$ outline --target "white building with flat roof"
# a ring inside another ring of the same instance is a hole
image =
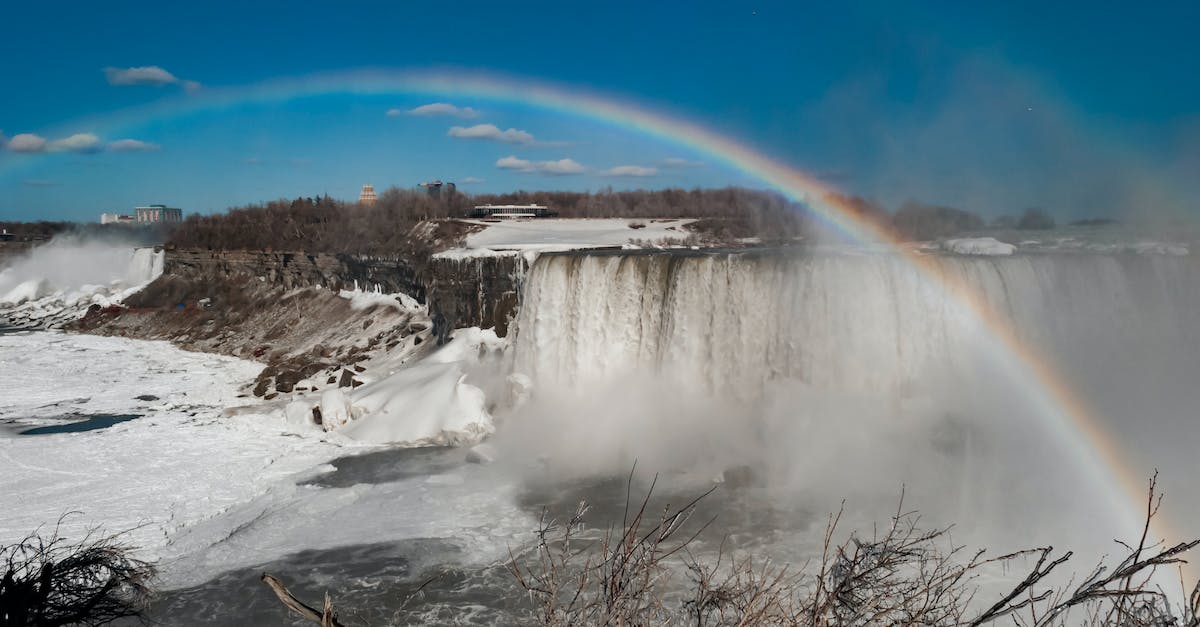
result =
[[[116,213],[102,213],[100,221],[102,225],[111,224],[131,224],[135,223],[135,216]]]

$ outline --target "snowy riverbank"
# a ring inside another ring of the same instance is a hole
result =
[[[44,332],[0,334],[0,470],[0,542],[9,543],[71,511],[62,530],[74,538],[97,524],[108,532],[130,530],[126,539],[150,560],[165,555],[179,530],[215,516],[268,490],[272,485],[344,452],[345,443],[318,437],[296,437],[282,421],[255,414],[228,415],[224,409],[244,402],[240,390],[263,366],[239,359],[181,351],[167,343]],[[27,427],[71,422],[90,415],[136,414],[141,417],[100,430],[46,435],[17,435]]]

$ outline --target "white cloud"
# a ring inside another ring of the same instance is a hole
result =
[[[667,167],[699,167],[705,165],[703,162],[697,161],[691,161],[687,159],[676,157],[672,157],[663,160],[663,165]]]
[[[194,92],[200,88],[200,83],[189,80],[183,80],[177,77],[170,72],[158,66],[142,66],[125,68],[105,67],[103,71],[109,84],[117,86],[142,85],[150,85],[158,87],[174,84],[181,85],[187,92]]]
[[[9,151],[23,153],[68,152],[87,154],[99,153],[105,150],[116,152],[154,151],[159,149],[158,144],[132,139],[120,139],[106,144],[95,133],[77,133],[61,139],[49,140],[42,136],[30,133],[21,133],[9,139],[6,146]]]
[[[25,133],[21,133],[13,136],[7,143],[7,149],[14,152],[31,153],[41,152],[45,149],[47,142],[45,138],[35,134]]]
[[[404,114],[423,116],[450,116],[471,119],[478,117],[479,113],[477,110],[470,107],[459,107],[449,103],[437,102],[420,106],[406,111],[394,108],[388,111],[386,115],[393,116]]]
[[[46,149],[52,152],[61,152],[94,153],[103,150],[103,145],[100,139],[97,135],[90,133],[78,133],[65,138],[52,141],[46,144]]]
[[[525,131],[512,128],[503,131],[493,124],[481,124],[469,127],[453,126],[448,132],[448,136],[465,139],[482,139],[514,144],[532,144],[536,141],[533,135]]]
[[[572,159],[567,158],[549,161],[531,161],[512,156],[499,159],[495,164],[498,168],[530,173],[536,173],[554,175],[565,175],[582,173],[586,171],[585,167]]]
[[[485,179],[480,178],[471,176],[460,180],[460,184],[481,184],[485,182]]]
[[[108,150],[115,152],[149,152],[156,151],[160,148],[157,144],[129,138],[114,141],[108,144]]]
[[[605,170],[602,174],[609,176],[640,177],[647,177],[656,175],[658,172],[657,168],[633,165],[621,165]]]

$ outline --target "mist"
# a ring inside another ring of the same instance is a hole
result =
[[[930,526],[956,525],[956,541],[1000,551],[1050,544],[1097,556],[1114,551],[1113,538],[1130,539],[1140,530],[1143,502],[1096,472],[1079,434],[1039,403],[1040,385],[1008,371],[986,329],[893,256],[822,253],[789,257],[717,255],[703,257],[570,255],[542,258],[531,272],[517,328],[514,368],[534,381],[531,400],[498,419],[497,445],[518,477],[622,476],[635,464],[644,478],[660,474],[660,484],[704,489],[730,470],[749,469],[759,502],[825,514],[846,506],[847,519],[859,527],[888,519],[902,493]],[[1008,318],[1026,342],[1037,347],[1089,406],[1088,419],[1115,441],[1140,486],[1159,468],[1166,495],[1163,530],[1195,535],[1200,503],[1191,487],[1194,451],[1200,449],[1192,408],[1200,404],[1193,380],[1200,348],[1200,274],[1193,258],[1098,255],[1050,255],[1012,258],[944,258],[941,271],[961,278]]]
[[[14,305],[26,300],[34,300],[55,294],[76,295],[97,290],[95,288],[122,290],[141,285],[151,280],[163,271],[161,254],[138,254],[137,247],[140,243],[136,237],[96,236],[70,233],[61,235],[10,260],[0,268],[0,302]]]
[[[1155,125],[1132,125],[1080,108],[1051,78],[993,55],[978,53],[961,57],[950,68],[926,67],[912,84],[898,84],[882,70],[844,77],[820,100],[805,106],[804,116],[815,135],[806,140],[820,147],[820,169],[840,171],[839,187],[894,208],[911,199],[973,211],[989,219],[1004,215],[1018,215],[1027,207],[1042,207],[1063,221],[1100,216],[1162,229],[1182,222],[1194,227],[1200,184],[1193,175],[1200,149],[1196,120],[1183,119]],[[895,90],[911,91],[911,105],[881,108]]]

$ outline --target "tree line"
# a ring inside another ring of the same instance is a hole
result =
[[[394,188],[383,191],[373,205],[345,202],[323,195],[234,207],[221,214],[191,215],[170,234],[169,243],[178,247],[241,250],[281,250],[367,254],[413,253],[429,246],[428,238],[413,231],[421,222],[466,216],[475,204],[537,204],[547,206],[563,218],[696,218],[693,228],[705,242],[733,244],[751,237],[768,244],[788,243],[813,232],[813,218],[807,206],[770,191],[731,187],[715,189],[612,190],[608,188],[593,192],[557,191],[518,191],[500,194],[478,194],[450,193],[438,198],[422,191]],[[930,240],[991,228],[1010,229],[1053,229],[1056,220],[1042,209],[1030,208],[1018,217],[1004,216],[987,223],[980,215],[962,209],[908,201],[892,213],[880,204],[860,197],[833,195],[829,200],[903,239]]]
[[[168,243],[177,247],[238,250],[293,250],[371,254],[385,254],[420,249],[424,239],[412,229],[424,221],[465,216],[475,204],[539,204],[547,206],[564,218],[695,218],[705,221],[705,231],[727,238],[769,236],[771,240],[791,239],[805,232],[806,214],[802,206],[772,192],[734,188],[685,190],[681,189],[584,192],[519,191],[507,194],[450,194],[439,199],[421,191],[390,188],[381,193],[373,205],[343,202],[325,195],[275,201],[230,209],[224,213],[208,215],[191,214],[173,231]]]

